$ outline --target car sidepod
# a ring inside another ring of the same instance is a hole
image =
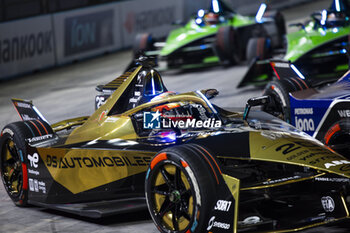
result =
[[[145,172],[154,152],[141,152],[101,149],[97,150],[91,149],[67,148],[37,148],[28,146],[28,166],[29,196],[29,202],[38,205],[44,205],[87,202],[138,197],[143,197],[143,184]]]
[[[230,135],[220,135],[220,140],[223,144],[229,137],[233,141],[249,135],[249,150],[244,153],[245,143],[240,142],[241,150],[233,150],[237,146],[226,145],[224,150],[217,142],[216,159],[221,171],[220,182],[217,186],[215,200],[207,222],[206,232],[238,232],[246,230],[251,231],[276,231],[287,232],[316,226],[349,217],[349,204],[347,200],[350,193],[350,161],[326,148],[319,142],[301,135],[293,135],[262,130],[254,132],[238,134],[234,137]],[[205,139],[197,140],[198,145],[206,145],[207,150],[213,154],[215,143],[207,143],[213,141],[210,137]],[[231,147],[231,152],[227,149]]]

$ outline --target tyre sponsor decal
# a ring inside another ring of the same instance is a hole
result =
[[[194,187],[196,198],[196,202],[200,207],[201,205],[201,199],[200,190],[196,179],[195,176],[192,171],[190,167],[188,166],[186,167],[185,168],[185,169],[190,177],[193,185]]]
[[[7,128],[5,128],[2,132],[2,134],[8,133],[9,134],[12,136],[14,135],[14,133],[11,129]]]

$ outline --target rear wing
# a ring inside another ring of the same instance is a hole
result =
[[[39,120],[49,123],[43,116],[39,111],[33,104],[32,101],[20,99],[11,99],[14,106],[17,112],[22,120],[23,121]]]
[[[302,73],[295,65],[288,61],[280,60],[271,60],[270,63],[270,65],[275,75],[279,80],[283,79],[298,78],[305,80],[305,76]]]
[[[283,79],[291,79],[302,80],[302,83],[306,78],[302,73],[295,65],[288,61],[282,60],[265,60],[261,61],[255,60],[250,66],[248,70],[243,78],[236,88],[238,88],[250,85],[254,85],[259,86],[267,84],[267,82],[272,80],[274,76],[275,77],[280,80]]]
[[[272,80],[273,76],[273,72],[270,65],[270,61],[268,60],[263,60],[261,61],[257,59],[255,59],[250,65],[247,72],[237,86],[237,88],[253,85],[257,86],[261,86],[267,84],[268,81]]]

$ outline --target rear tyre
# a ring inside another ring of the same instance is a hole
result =
[[[266,58],[271,58],[272,54],[271,42],[269,38],[261,37],[257,38],[250,38],[247,45],[246,56],[246,58],[249,64],[256,59],[261,60],[268,59]]]
[[[29,122],[16,122],[6,125],[1,133],[0,142],[0,169],[1,179],[4,185],[6,191],[10,197],[17,206],[26,206],[28,201],[28,181],[26,157],[27,156],[26,145],[26,139],[48,134],[53,134],[51,127],[45,122],[36,120]]]
[[[264,16],[269,17],[273,19],[273,22],[269,24],[264,24],[265,29],[267,33],[271,39],[273,48],[279,48],[284,47],[285,38],[286,32],[285,20],[283,15],[281,12],[277,11],[273,11],[269,12],[266,12]]]
[[[133,49],[133,53],[135,58],[136,58],[147,51],[153,50],[153,47],[154,41],[151,34],[149,33],[143,33],[141,34],[137,34],[134,42]]]
[[[217,53],[218,56],[222,64],[227,65],[232,65],[237,64],[240,60],[240,53],[238,43],[238,37],[236,32],[234,28],[229,26],[225,26],[227,27],[220,27],[216,35],[215,46]]]
[[[350,144],[349,146],[350,138],[350,122],[346,120],[340,120],[331,126],[327,132],[323,140],[323,143],[328,146],[332,149],[340,154],[344,155],[345,157],[350,158]]]
[[[200,154],[200,152],[193,147],[185,146],[172,147],[162,151],[153,158],[146,179],[145,185],[146,197],[148,208],[153,220],[157,227],[161,232],[204,232],[210,216],[209,215],[214,204],[215,198],[215,181],[208,165]]]

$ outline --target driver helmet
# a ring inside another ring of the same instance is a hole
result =
[[[172,96],[177,94],[174,92],[168,91],[166,92],[165,92],[156,96],[149,101],[156,101]]]
[[[211,12],[207,13],[204,17],[206,23],[210,25],[218,24],[219,20],[219,14],[213,13],[214,12]]]

